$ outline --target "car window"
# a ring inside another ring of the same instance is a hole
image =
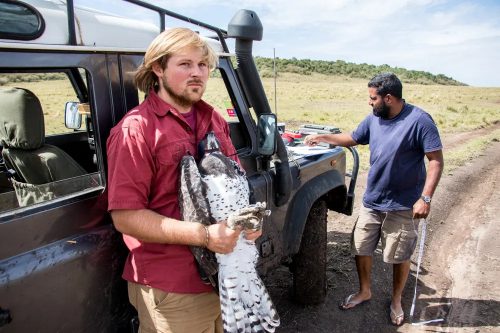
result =
[[[238,120],[234,107],[225,84],[222,78],[220,69],[216,69],[211,73],[203,99],[209,104],[228,121],[233,122]]]
[[[30,5],[24,3],[11,1],[12,0],[0,0],[0,38],[20,40],[31,40],[39,37],[43,33],[45,25],[43,19],[38,11]]]
[[[55,200],[59,200],[103,188],[102,176],[98,166],[96,146],[94,142],[92,110],[90,102],[84,98],[89,95],[86,91],[88,75],[83,69],[66,69],[30,72],[16,72],[9,68],[9,73],[0,73],[0,142],[1,146],[0,175],[0,214],[11,211]],[[81,118],[81,126],[77,128],[66,128],[65,119]],[[76,107],[77,112],[70,117],[65,117],[66,104]]]
[[[45,134],[50,135],[73,132],[74,130],[65,127],[64,120],[65,103],[69,101],[78,101],[78,98],[66,73],[60,72],[52,72],[50,73],[38,72],[36,73],[20,73],[0,74],[0,87],[6,88],[11,87],[21,88],[30,90],[39,100],[41,104],[45,120]],[[85,130],[86,122],[83,121],[81,130]]]

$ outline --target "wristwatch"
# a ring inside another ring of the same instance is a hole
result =
[[[433,199],[429,196],[422,195],[421,198],[426,204],[430,204],[432,200]]]

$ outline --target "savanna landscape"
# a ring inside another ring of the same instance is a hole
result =
[[[373,300],[349,311],[338,310],[338,304],[342,298],[356,290],[357,284],[354,262],[349,253],[349,236],[355,221],[365,185],[368,166],[368,147],[359,147],[361,165],[353,216],[345,216],[330,212],[328,226],[328,294],[325,304],[303,307],[290,301],[291,275],[285,266],[266,277],[265,281],[283,322],[278,332],[500,332],[500,288],[496,282],[500,269],[499,223],[500,125],[500,88],[471,87],[444,80],[446,84],[405,78],[403,82],[403,96],[408,102],[419,106],[431,114],[441,133],[444,145],[445,171],[433,201],[420,276],[414,318],[408,318],[414,292],[416,267],[413,266],[404,297],[404,307],[407,315],[403,326],[397,328],[389,324],[388,308],[391,283],[391,268],[381,263],[380,253],[375,254],[373,274]],[[371,110],[368,104],[367,78],[344,75],[331,75],[316,73],[280,72],[276,81],[269,75],[262,75],[265,89],[272,109],[278,116],[278,121],[285,123],[287,130],[293,130],[306,123],[331,125],[350,132]],[[42,82],[34,79],[29,82],[0,81],[4,86],[21,86],[32,90],[41,99],[48,125],[47,134],[64,132],[64,102],[76,99],[68,82],[56,79]],[[214,105],[224,114],[228,100],[221,77],[212,77],[207,90],[206,100]]]
[[[400,327],[391,326],[389,319],[389,309],[392,275],[391,266],[382,263],[380,253],[375,253],[372,281],[373,298],[370,302],[348,311],[339,310],[338,305],[345,296],[357,290],[357,278],[354,261],[349,252],[350,233],[354,224],[365,186],[368,167],[368,147],[359,147],[361,165],[353,217],[330,213],[328,223],[328,295],[325,304],[304,307],[292,303],[290,291],[292,276],[286,267],[276,271],[265,279],[282,318],[282,325],[279,332],[500,332],[500,288],[496,283],[500,268],[500,247],[497,240],[500,233],[499,219],[500,131],[500,88],[484,88],[452,85],[418,84],[403,82],[403,95],[407,102],[420,106],[432,115],[439,128],[444,146],[445,168],[441,182],[433,200],[431,214],[427,220],[428,225],[413,317],[409,318],[416,280],[417,252],[412,260],[413,265],[404,296],[405,323]],[[336,126],[350,132],[371,110],[368,104],[367,79],[327,76],[316,74],[305,76],[290,74],[277,78],[277,100],[279,121],[285,122],[288,128],[293,129],[304,123],[316,123]],[[263,80],[273,108],[274,84],[272,79]]]
[[[353,78],[342,76],[332,76],[320,74],[302,75],[291,73],[285,73],[278,76],[276,83],[276,102],[275,104],[274,80],[270,78],[263,78],[264,87],[272,110],[277,113],[279,122],[285,122],[287,131],[297,129],[302,123],[330,125],[340,128],[343,132],[352,131],[371,110],[368,104],[367,79]],[[412,84],[403,82],[403,95],[407,102],[419,106],[431,114],[439,129],[442,136],[489,128],[484,135],[466,140],[451,149],[445,149],[446,165],[445,173],[448,173],[468,160],[478,156],[491,142],[500,139],[500,131],[497,126],[500,119],[500,88],[486,88],[451,85]],[[223,89],[222,79],[212,78],[205,98],[223,109],[223,97],[219,94]],[[368,147],[358,147],[361,158],[361,170],[368,170]]]
[[[330,213],[328,221],[328,293],[326,303],[315,306],[299,306],[291,301],[292,276],[285,266],[266,277],[266,282],[283,322],[278,332],[500,332],[500,288],[496,283],[500,268],[500,248],[497,239],[500,235],[499,216],[500,189],[498,185],[500,172],[500,88],[485,88],[460,85],[416,84],[403,81],[403,95],[407,102],[420,106],[431,114],[439,128],[444,146],[445,167],[440,185],[433,200],[431,214],[427,220],[428,225],[413,317],[408,318],[414,295],[417,256],[415,252],[411,273],[404,294],[405,323],[400,327],[391,326],[389,319],[389,303],[391,290],[392,270],[390,266],[382,263],[380,252],[375,255],[373,271],[373,297],[371,301],[349,311],[341,311],[337,306],[345,296],[357,290],[357,279],[354,262],[349,252],[350,233],[354,224],[365,187],[369,156],[368,147],[358,147],[361,163],[353,217]],[[285,72],[276,79],[277,110],[274,110],[274,79],[264,77],[264,85],[273,111],[277,111],[279,121],[286,123],[286,128],[293,130],[306,123],[324,124],[338,127],[343,131],[351,131],[371,110],[368,104],[367,79],[317,74],[303,75]],[[215,78],[210,85],[220,84]]]

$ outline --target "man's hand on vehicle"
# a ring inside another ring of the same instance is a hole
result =
[[[312,134],[307,136],[306,136],[304,140],[304,144],[308,146],[315,146],[321,141],[319,140],[318,139],[319,135],[317,134]]]

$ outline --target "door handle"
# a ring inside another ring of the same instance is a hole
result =
[[[0,307],[0,327],[1,327],[11,322],[12,320],[11,316],[10,315],[10,311],[6,309],[4,309]]]

